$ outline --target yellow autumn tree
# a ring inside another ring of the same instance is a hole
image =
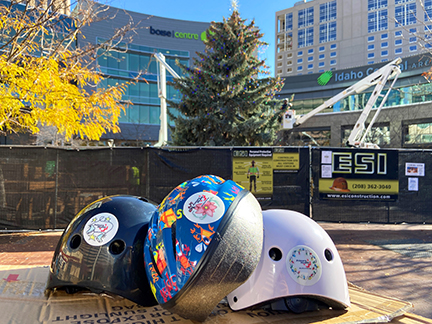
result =
[[[120,101],[127,84],[104,88],[97,87],[103,78],[93,63],[101,48],[108,50],[113,44],[113,40],[124,41],[123,37],[133,28],[131,24],[120,30],[105,44],[98,44],[83,48],[76,48],[76,40],[84,26],[89,24],[100,15],[95,10],[104,10],[92,1],[87,1],[86,6],[76,7],[71,16],[63,14],[69,10],[59,6],[63,1],[52,1],[50,5],[39,7],[34,5],[34,0],[14,0],[0,5],[0,133],[25,132],[38,133],[41,126],[53,126],[68,139],[77,136],[91,140],[98,140],[106,131],[119,132],[118,121],[124,106]]]

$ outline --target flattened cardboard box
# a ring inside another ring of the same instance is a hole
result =
[[[195,322],[181,317],[166,310],[159,306],[151,307],[143,307],[123,298],[104,294],[78,293],[69,295],[61,291],[56,291],[45,296],[45,287],[48,276],[49,267],[21,268],[11,267],[0,269],[0,324],[33,324],[37,323],[52,324],[97,324],[102,323],[150,324],[167,323],[189,324]],[[421,317],[403,315],[413,309],[410,303],[387,297],[372,294],[352,285],[348,285],[352,305],[348,310],[344,311],[329,310],[296,314],[288,312],[274,311],[266,311],[262,309],[249,309],[241,311],[232,311],[225,303],[220,303],[209,316],[204,323],[226,324],[259,323],[291,323],[295,324],[318,323],[383,323],[391,321],[395,323],[432,323],[432,321]]]

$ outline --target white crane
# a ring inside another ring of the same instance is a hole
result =
[[[158,95],[160,99],[160,126],[158,142],[153,146],[158,147],[163,146],[167,144],[168,136],[167,114],[166,97],[166,70],[175,78],[179,79],[181,77],[166,63],[164,55],[160,53],[156,53],[152,56],[154,56],[158,63]]]
[[[371,96],[366,104],[350,135],[347,142],[348,146],[364,148],[379,148],[376,144],[370,143],[366,143],[366,138],[386,101],[389,94],[401,72],[399,65],[402,61],[402,58],[397,58],[379,69],[333,97],[329,99],[319,106],[307,114],[297,117],[294,110],[290,110],[284,115],[283,124],[283,129],[291,129],[302,124],[313,116],[343,99],[351,95],[361,93],[370,87],[376,85]],[[379,96],[383,98],[364,134],[365,122]],[[390,86],[386,91],[384,95],[381,94],[388,80],[394,77],[394,79]]]

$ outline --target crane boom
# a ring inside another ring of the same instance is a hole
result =
[[[182,78],[171,68],[171,66],[166,63],[164,55],[160,53],[156,53],[152,56],[154,56],[158,63],[158,95],[160,99],[160,106],[161,110],[160,115],[160,126],[158,142],[153,146],[160,147],[166,145],[168,138],[167,113],[166,98],[166,69],[174,78],[178,79]]]
[[[291,129],[302,124],[315,115],[327,108],[332,106],[339,101],[351,95],[360,93],[373,86],[375,86],[371,96],[368,101],[354,127],[348,140],[347,145],[355,147],[378,147],[374,144],[365,143],[366,136],[370,131],[387,98],[397,79],[401,72],[399,65],[402,61],[401,58],[397,58],[366,77],[329,99],[319,106],[310,112],[298,118],[296,118],[294,110],[285,117],[283,127],[286,129]],[[380,97],[384,97],[365,133],[361,136],[365,127],[365,122],[379,96]],[[384,96],[381,93],[390,78],[395,78]]]

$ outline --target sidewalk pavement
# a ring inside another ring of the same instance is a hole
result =
[[[396,225],[386,224],[342,224],[320,223],[334,241],[342,259],[348,281],[369,291],[380,295],[392,297],[411,302],[414,306],[413,313],[432,319],[432,302],[430,298],[432,290],[432,225],[420,225],[400,224]]]
[[[327,232],[335,243],[342,258],[348,281],[373,293],[400,299],[414,304],[413,313],[432,319],[432,303],[429,296],[432,291],[432,225],[418,225],[400,224],[396,225],[378,224],[353,224],[319,223]],[[10,266],[23,267],[48,266],[51,261],[55,248],[62,232],[58,231],[36,232],[0,234],[0,271]]]

